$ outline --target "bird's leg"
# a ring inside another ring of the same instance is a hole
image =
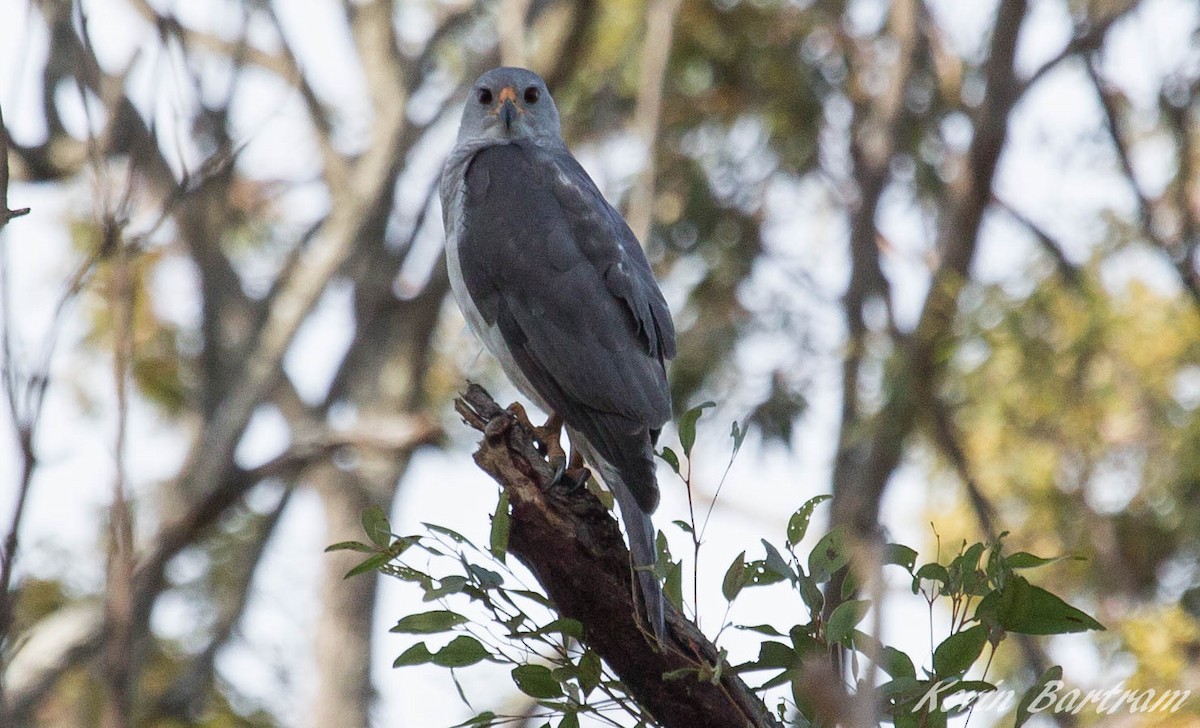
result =
[[[528,426],[534,435],[536,448],[541,455],[547,458],[555,473],[551,485],[561,483],[567,470],[568,459],[560,441],[563,422],[560,416],[552,412],[541,428],[532,424],[524,407],[519,402],[513,402],[507,409],[508,413],[519,422]]]
[[[551,413],[543,426],[534,428],[535,434],[539,443],[539,449],[555,469],[565,468],[566,454],[560,442],[563,423],[562,418],[555,413]]]
[[[554,469],[554,476],[550,485],[563,485],[569,492],[573,492],[584,486],[590,476],[590,472],[584,466],[582,455],[577,448],[573,447],[569,459],[561,443],[563,420],[557,413],[551,413],[546,422],[540,427],[533,427],[540,451]]]
[[[565,471],[562,476],[562,479],[569,482],[569,491],[573,492],[585,486],[591,474],[589,469],[585,467],[583,456],[578,448],[573,445],[571,451],[569,462]]]

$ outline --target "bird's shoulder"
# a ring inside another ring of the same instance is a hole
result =
[[[562,144],[534,144],[525,140],[480,149],[466,167],[466,186],[470,209],[480,218],[478,224],[487,226],[490,250],[501,244],[508,254],[489,256],[491,266],[499,266],[510,273],[524,271],[540,281],[549,270],[567,270],[583,264],[594,271],[595,281],[629,311],[633,335],[658,361],[675,355],[675,340],[670,314],[638,240],[619,213],[610,205],[587,172]]]

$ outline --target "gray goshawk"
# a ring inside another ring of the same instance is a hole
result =
[[[675,355],[675,334],[670,312],[635,235],[568,150],[561,137],[559,114],[542,78],[521,68],[497,68],[482,74],[469,93],[454,149],[446,164],[440,184],[447,244],[447,264],[454,296],[471,330],[483,341],[520,392],[566,426],[573,448],[599,473],[616,498],[626,529],[650,626],[661,640],[664,634],[663,594],[651,570],[655,562],[654,528],[650,516],[659,502],[652,448],[672,409],[663,361]]]

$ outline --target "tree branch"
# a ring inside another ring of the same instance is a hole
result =
[[[935,389],[939,364],[957,309],[958,295],[968,279],[983,216],[991,199],[994,174],[1007,138],[1008,118],[1024,87],[1016,79],[1014,62],[1017,39],[1027,11],[1027,0],[1005,0],[999,8],[988,54],[986,94],[975,120],[975,133],[967,153],[967,170],[951,185],[948,209],[938,235],[938,248],[942,256],[914,332],[902,343],[903,372],[876,420],[852,489],[833,504],[833,522],[852,524],[864,537],[875,533],[878,527],[878,510],[882,494],[903,453],[905,440],[917,423],[917,407]]]
[[[12,211],[8,206],[8,193],[9,171],[8,157],[9,147],[9,136],[4,122],[2,109],[0,109],[0,230],[13,218],[25,215],[30,212],[30,208],[22,208]]]
[[[633,697],[665,727],[724,726],[779,726],[752,690],[725,666],[718,681],[700,680],[693,676],[665,680],[662,675],[674,670],[716,665],[718,649],[680,612],[667,604],[668,645],[659,647],[638,621],[633,595],[629,555],[617,523],[599,501],[585,489],[570,493],[552,486],[553,470],[535,448],[532,426],[501,408],[481,386],[471,384],[455,405],[467,424],[485,434],[473,459],[508,492],[512,506],[509,551],[533,572],[562,616],[577,620],[584,626],[583,642],[596,651],[623,681]]]
[[[1078,29],[1074,36],[1061,51],[1037,69],[1021,83],[1020,94],[1024,94],[1030,88],[1040,81],[1046,75],[1067,60],[1099,48],[1113,25],[1137,7],[1141,0],[1131,0],[1122,7],[1098,20]]]
[[[1139,182],[1133,164],[1132,152],[1129,141],[1121,130],[1117,94],[1107,87],[1099,73],[1094,57],[1089,57],[1084,67],[1094,88],[1104,113],[1107,129],[1122,172],[1126,178],[1136,202],[1138,219],[1143,233],[1152,244],[1166,254],[1180,278],[1181,282],[1196,306],[1200,306],[1200,276],[1187,252],[1191,244],[1185,241],[1168,240],[1157,227],[1154,218],[1154,201],[1149,198]],[[1186,209],[1178,211],[1182,215],[1187,215]]]
[[[1043,228],[1006,201],[993,194],[992,203],[1002,210],[1032,233],[1045,252],[1051,257],[1061,278],[1074,289],[1080,290],[1085,286],[1080,268],[1068,259],[1061,244],[1056,240]]]

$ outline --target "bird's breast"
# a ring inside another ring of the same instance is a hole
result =
[[[520,368],[496,323],[487,321],[469,290],[462,272],[462,253],[461,246],[463,238],[462,196],[461,191],[450,206],[447,216],[446,244],[447,270],[453,296],[470,330],[499,362],[504,373],[519,391],[544,411],[551,411]]]

